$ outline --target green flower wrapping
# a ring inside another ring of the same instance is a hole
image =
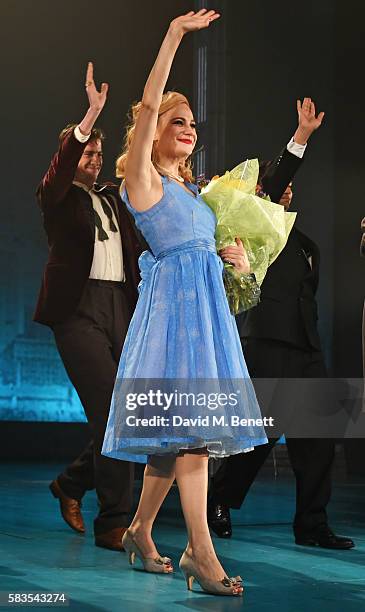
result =
[[[260,300],[260,288],[256,281],[254,274],[241,274],[236,271],[233,265],[226,263],[224,265],[225,271],[223,279],[227,298],[231,313],[236,315],[257,305]]]
[[[286,212],[283,206],[270,201],[270,197],[262,198],[255,195],[259,169],[258,159],[247,160],[218,178],[211,180],[209,184],[201,190],[201,195],[206,203],[214,212],[217,219],[216,236],[216,245],[218,250],[235,243],[235,237],[240,237],[247,252],[251,268],[251,274],[239,274],[231,264],[225,264],[224,284],[231,312],[235,315],[256,305],[259,301],[260,289],[268,268],[273,263],[285,246],[296,217],[296,213]]]

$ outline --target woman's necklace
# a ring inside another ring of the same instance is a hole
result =
[[[156,164],[158,171],[162,171],[162,175],[163,174],[180,182],[183,183],[185,182],[184,178],[179,175],[176,175],[170,172],[166,169],[161,166]]]

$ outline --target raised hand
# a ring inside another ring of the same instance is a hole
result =
[[[183,35],[190,31],[194,31],[206,28],[210,25],[211,22],[219,18],[220,14],[213,10],[202,9],[197,12],[191,11],[186,14],[176,18],[171,22],[170,28],[175,31]]]
[[[86,135],[90,134],[93,127],[105,104],[108,90],[108,83],[102,83],[100,93],[96,88],[93,76],[93,66],[92,62],[89,62],[87,68],[85,85],[89,103],[89,107],[84,117],[78,126],[82,134]]]
[[[298,123],[298,127],[294,137],[295,142],[299,144],[305,144],[313,132],[321,126],[325,112],[320,112],[317,117],[315,105],[311,98],[307,97],[302,100],[304,101],[297,100]]]
[[[325,113],[321,111],[316,117],[316,110],[314,102],[309,98],[304,98],[303,103],[297,100],[297,104],[298,118],[299,126],[305,129],[313,131],[317,129],[322,123],[323,118]]]
[[[89,62],[87,67],[85,87],[89,102],[90,108],[100,113],[103,108],[105,104],[108,90],[108,83],[102,83],[100,93],[96,88],[93,76],[93,63]]]

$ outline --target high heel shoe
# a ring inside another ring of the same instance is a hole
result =
[[[155,573],[173,573],[173,568],[171,558],[158,556],[155,558],[151,558],[143,557],[142,552],[134,541],[128,529],[124,534],[122,540],[122,545],[129,556],[129,561],[130,565],[134,565],[136,555],[140,559],[146,572]]]
[[[229,578],[225,576],[222,580],[217,581],[206,578],[199,573],[191,556],[185,551],[184,552],[179,562],[179,566],[185,577],[188,590],[192,590],[192,586],[194,578],[199,583],[203,591],[216,595],[224,595],[241,596],[243,592],[242,580],[240,576],[233,578]]]

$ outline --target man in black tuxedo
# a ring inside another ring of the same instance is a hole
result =
[[[317,305],[315,297],[319,278],[319,250],[316,244],[294,226],[284,249],[268,270],[261,288],[261,299],[258,305],[237,318],[237,323],[250,376],[258,379],[325,378],[327,374],[317,327]],[[296,543],[336,549],[347,549],[354,546],[351,539],[335,535],[328,526],[326,510],[331,491],[331,469],[334,457],[334,441],[330,439],[288,438],[286,440],[289,457],[296,480],[296,512],[293,526]],[[260,468],[279,438],[270,438],[268,444],[257,447],[251,452],[232,456],[225,460],[212,480],[208,510],[209,525],[221,537],[231,537],[231,526],[229,508],[240,508]],[[299,126],[291,142],[275,162],[262,163],[258,189],[269,195],[272,201],[281,203],[288,210],[292,197],[291,181],[300,164],[308,138],[321,124],[323,113],[316,117],[314,103],[306,97],[301,105],[298,101]]]
[[[95,541],[96,545],[115,550],[122,550],[122,536],[129,522],[129,513],[132,504],[133,464],[106,458],[101,451],[111,398],[122,346],[137,299],[137,285],[139,281],[138,258],[141,251],[134,226],[125,208],[121,205],[117,186],[109,184],[97,185],[96,181],[102,166],[102,132],[93,126],[105,104],[108,86],[104,83],[98,93],[93,80],[93,66],[89,63],[86,81],[89,108],[83,120],[77,125],[70,126],[61,132],[59,148],[38,188],[37,195],[49,243],[49,259],[45,269],[34,320],[51,327],[66,370],[82,402],[90,427],[92,441],[79,457],[50,484],[51,493],[59,500],[63,518],[77,532],[83,533],[85,529],[80,509],[83,496],[87,490],[96,489],[100,511],[94,522]]]

